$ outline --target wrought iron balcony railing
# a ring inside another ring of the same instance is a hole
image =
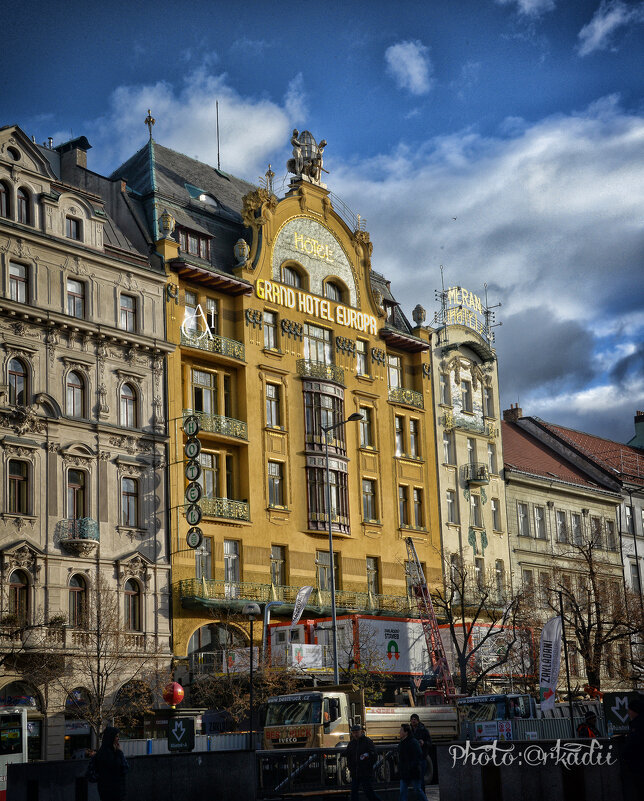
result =
[[[201,332],[188,334],[181,332],[181,345],[190,347],[236,359],[241,361],[245,361],[245,347],[243,343],[217,335],[210,335]]]
[[[61,542],[71,540],[90,540],[99,541],[99,529],[97,521],[90,518],[80,518],[78,519],[66,519],[59,521],[60,538]]]
[[[444,428],[448,430],[457,429],[478,433],[491,438],[497,436],[497,428],[491,423],[486,423],[475,418],[469,419],[464,419],[460,417],[455,417],[453,411],[449,410],[444,413],[442,421]]]
[[[250,521],[250,509],[249,504],[245,501],[232,500],[227,498],[203,498],[198,502],[204,515],[226,518],[225,519]]]
[[[247,429],[247,422],[219,415],[213,415],[189,409],[183,409],[183,415],[184,419],[193,415],[197,417],[199,421],[201,430],[209,433],[222,434],[222,435],[244,440],[248,440]]]
[[[465,465],[461,468],[463,480],[469,485],[479,486],[489,483],[489,471],[487,465],[480,463],[470,463]]]
[[[413,406],[420,409],[424,409],[424,401],[421,393],[413,390],[399,387],[400,388],[390,388],[389,391],[388,397],[391,402]]]
[[[332,381],[344,386],[344,369],[331,364],[303,359],[298,359],[296,363],[296,369],[299,376],[304,377]]]

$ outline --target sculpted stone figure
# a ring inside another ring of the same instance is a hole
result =
[[[306,178],[313,183],[320,184],[322,171],[327,172],[323,167],[323,151],[327,144],[326,140],[321,140],[319,146],[309,131],[303,131],[301,136],[296,128],[290,141],[293,146],[293,157],[287,161],[287,170],[292,173],[298,178]]]

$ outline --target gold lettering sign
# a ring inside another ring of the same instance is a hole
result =
[[[483,304],[478,296],[459,286],[448,288],[447,297],[448,308],[444,311],[444,321],[446,325],[463,325],[471,328],[484,336],[488,336],[488,332],[484,323],[478,315],[484,316]]]
[[[295,231],[294,234],[294,247],[298,250],[305,253],[310,256],[324,261],[330,263],[334,263],[333,254],[333,250],[326,244],[324,244],[315,239],[303,235]]]
[[[376,335],[377,331],[377,322],[374,316],[340,304],[335,304],[328,300],[270,281],[258,279],[255,285],[255,292],[257,297],[272,303],[300,311],[304,314],[360,331]]]

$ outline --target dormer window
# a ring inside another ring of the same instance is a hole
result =
[[[179,232],[179,240],[181,249],[189,254],[194,255],[206,260],[210,260],[210,242],[209,238],[192,231],[181,229]]]
[[[69,216],[66,219],[66,237],[77,241],[81,241],[81,221],[77,218]]]
[[[198,200],[203,203],[214,208],[217,208],[217,202],[212,196],[208,194],[203,193],[199,195]]]

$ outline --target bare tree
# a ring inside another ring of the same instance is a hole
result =
[[[382,699],[385,683],[388,676],[383,656],[379,647],[377,632],[365,625],[359,626],[357,642],[353,634],[348,638],[338,638],[338,646],[341,683],[347,683],[355,685],[364,690],[365,704],[370,705]]]

